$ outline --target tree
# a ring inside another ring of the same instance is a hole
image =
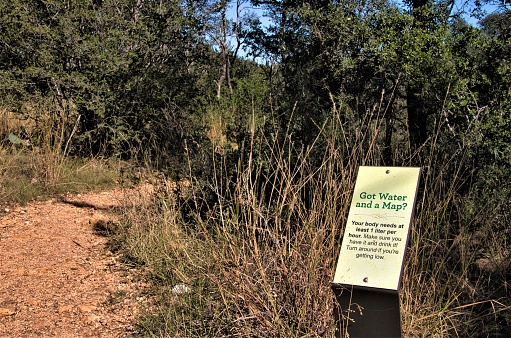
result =
[[[202,71],[196,62],[199,58],[202,64],[209,64],[204,58],[206,46],[199,35],[199,23],[194,16],[196,2],[169,1],[155,2],[116,0],[93,1],[85,0],[72,2],[57,0],[27,2],[17,0],[0,4],[2,40],[0,52],[1,67],[0,71],[3,105],[22,114],[29,103],[40,102],[41,109],[31,109],[31,114],[52,110],[52,114],[68,120],[71,113],[75,120],[65,131],[69,136],[73,128],[80,141],[76,145],[77,150],[92,153],[107,152],[127,155],[131,150],[160,147],[163,154],[181,152],[186,118],[185,109],[200,93],[195,86]]]
[[[484,49],[484,57],[481,61],[480,72],[484,75],[487,80],[485,85],[481,86],[479,96],[481,101],[487,108],[487,112],[483,128],[484,142],[494,160],[509,167],[511,163],[510,153],[511,147],[511,64],[509,58],[511,51],[511,10],[508,9],[504,11],[490,14],[481,21],[482,31],[489,40]]]
[[[211,46],[214,51],[218,53],[220,68],[219,75],[215,81],[216,85],[216,95],[219,99],[222,95],[222,88],[225,83],[231,95],[233,93],[232,74],[233,69],[238,59],[240,49],[244,47],[247,32],[247,28],[254,19],[252,13],[246,11],[249,4],[249,0],[238,0],[234,1],[228,0],[213,0],[208,3],[201,14],[204,18],[205,26],[205,38]],[[233,6],[234,18],[229,17],[228,12]]]
[[[2,99],[2,105],[22,114],[28,115],[37,121],[46,118],[55,121],[62,129],[54,141],[54,147],[59,148],[70,135],[72,127],[82,116],[81,123],[85,121],[88,110],[102,111],[103,105],[99,97],[105,86],[89,76],[95,67],[92,63],[96,54],[98,40],[94,38],[98,28],[95,24],[96,20],[94,15],[95,5],[88,1],[77,1],[72,4],[66,1],[51,0],[43,2],[35,2],[13,1],[0,4],[0,11],[2,18],[1,28],[3,39],[0,51],[0,56],[2,67],[0,71]]]

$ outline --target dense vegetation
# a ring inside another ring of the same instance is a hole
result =
[[[54,179],[64,158],[108,157],[122,159],[158,170],[163,176],[152,208],[127,211],[117,239],[131,260],[145,265],[161,289],[159,312],[140,321],[147,334],[174,336],[331,336],[333,297],[329,289],[357,166],[362,165],[421,166],[424,170],[403,278],[402,301],[404,333],[408,336],[470,336],[511,335],[510,285],[511,197],[511,8],[508,0],[492,3],[494,11],[486,13],[484,3],[460,3],[449,1],[410,0],[399,6],[388,0],[355,1],[199,0],[41,0],[0,2],[0,175],[3,185],[13,157],[23,152],[46,153],[45,172],[35,182]],[[189,284],[192,292],[177,296],[169,290],[177,283]],[[270,22],[264,25],[249,6],[257,6]],[[464,20],[471,15],[480,19],[477,28]]]

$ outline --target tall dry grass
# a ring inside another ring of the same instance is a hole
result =
[[[114,161],[94,158],[78,158],[69,156],[79,119],[79,115],[69,111],[51,111],[37,112],[44,107],[28,105],[24,106],[25,114],[13,113],[0,108],[0,202],[11,202],[24,203],[38,197],[48,196],[57,193],[61,193],[83,191],[113,186],[118,176],[115,166]],[[13,143],[8,137],[12,133],[20,142]]]
[[[332,279],[358,165],[380,165],[383,118],[379,111],[369,112],[361,124],[347,131],[346,112],[334,107],[331,118],[319,130],[316,140],[308,149],[296,148],[291,135],[274,133],[270,139],[257,130],[254,117],[247,143],[240,147],[238,161],[233,163],[227,155],[219,155],[212,150],[211,179],[205,184],[192,175],[186,180],[172,184],[162,182],[151,206],[126,208],[124,221],[117,238],[127,257],[146,268],[154,283],[158,301],[139,322],[145,336],[166,337],[330,337],[334,336]],[[467,337],[505,333],[511,319],[508,283],[509,269],[507,243],[492,220],[494,210],[485,209],[466,180],[468,167],[462,151],[446,157],[441,146],[433,144],[426,162],[405,264],[401,294],[403,332],[405,337]],[[476,263],[490,254],[493,270],[483,271]],[[409,165],[410,157],[396,157],[398,165]]]

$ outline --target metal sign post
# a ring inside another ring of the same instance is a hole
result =
[[[404,258],[421,169],[419,168],[387,167],[367,167],[363,166],[359,169],[332,287],[338,303],[336,309],[337,337],[401,337],[399,298],[399,289]]]

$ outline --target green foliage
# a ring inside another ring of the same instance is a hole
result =
[[[161,144],[161,153],[177,154],[183,146],[183,134],[192,135],[194,127],[182,121],[189,119],[183,115],[186,106],[197,96],[195,74],[200,74],[200,67],[195,66],[196,56],[205,48],[198,39],[192,17],[186,17],[179,1],[171,1],[164,4],[109,1],[95,2],[85,0],[71,3],[57,0],[42,3],[15,1],[1,4],[2,28],[6,39],[0,51],[0,58],[4,66],[0,69],[2,100],[3,107],[38,120],[43,112],[36,107],[44,106],[44,112],[74,119],[77,125],[74,152],[114,154],[133,157],[154,155],[155,145]],[[74,131],[72,122],[65,130],[66,138]],[[63,146],[56,142],[55,147]]]

